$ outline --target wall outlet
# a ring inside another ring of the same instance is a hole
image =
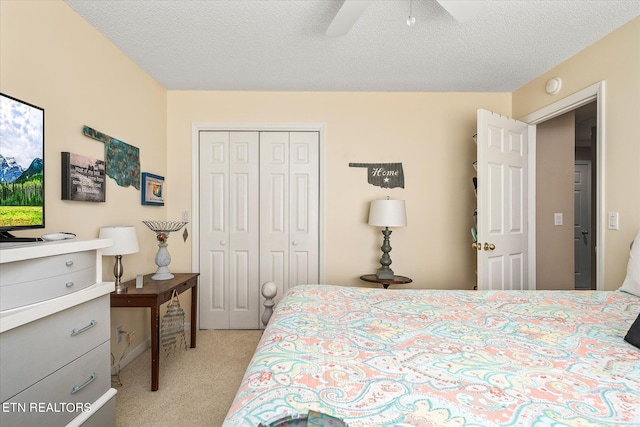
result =
[[[118,326],[116,329],[116,343],[120,343],[122,339],[122,334],[124,333],[123,328],[122,326]]]

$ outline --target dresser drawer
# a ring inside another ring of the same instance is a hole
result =
[[[12,285],[19,283],[35,281],[41,279],[63,275],[95,266],[96,262],[96,255],[95,251],[81,251],[47,257],[11,262],[0,265],[0,287]]]
[[[100,405],[95,402],[92,405],[91,412],[80,415],[67,425],[67,427],[116,427],[116,398],[115,389],[111,389],[100,398],[102,401],[106,396],[111,396]]]
[[[66,274],[19,283],[0,287],[0,311],[21,307],[56,298],[78,291],[93,285],[96,281],[96,267],[94,265],[81,270],[76,270]]]
[[[39,425],[53,426],[57,425],[62,426],[71,421],[83,411],[88,409],[89,405],[105,393],[110,387],[109,357],[111,344],[107,341],[17,395],[8,401],[3,403],[3,410],[0,414],[0,425],[7,426],[32,426]]]
[[[5,401],[53,372],[106,341],[110,341],[110,310],[109,295],[104,295],[98,298],[5,332],[0,335],[0,401]],[[108,370],[110,365],[109,357],[103,363]]]

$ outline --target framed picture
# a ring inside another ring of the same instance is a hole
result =
[[[142,205],[164,206],[165,195],[164,192],[164,177],[144,172],[141,174],[142,182],[141,201]]]
[[[105,202],[105,163],[104,161],[68,152],[62,152],[61,155],[62,180],[61,199],[65,200],[91,202]]]

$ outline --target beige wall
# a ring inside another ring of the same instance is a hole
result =
[[[536,142],[536,159],[537,163],[536,186],[536,242],[536,271],[537,289],[567,289],[574,289],[574,177],[575,115],[573,111],[537,125]],[[554,213],[562,213],[564,225],[558,226],[554,224]]]
[[[165,207],[141,207],[140,192],[132,187],[119,187],[111,177],[107,179],[105,203],[61,201],[61,151],[67,151],[104,160],[104,145],[82,135],[82,126],[86,125],[140,148],[141,170],[164,175],[166,171],[166,91],[64,3],[60,1],[2,1],[0,7],[0,91],[45,108],[46,229],[14,234],[23,236],[62,231],[75,232],[80,239],[96,238],[101,225],[135,224],[141,249],[140,253],[124,256],[124,279],[131,279],[138,273],[154,271],[155,235],[140,222],[144,219],[165,219]],[[148,323],[144,310],[113,309],[112,326],[120,325],[138,332],[134,346],[147,335]],[[104,257],[104,280],[112,280],[113,260]],[[117,358],[121,349],[114,349]]]
[[[476,109],[483,108],[505,114],[510,112],[510,93],[398,93],[232,92],[168,91],[168,167],[170,199],[168,215],[179,219],[182,210],[190,210],[192,199],[192,137],[191,130],[192,122],[310,122],[326,124],[324,179],[326,196],[325,216],[326,262],[326,283],[341,285],[363,285],[357,278],[362,274],[373,273],[378,266],[382,236],[379,229],[366,225],[369,200],[387,197],[406,200],[408,220],[407,228],[394,229],[391,237],[393,268],[396,274],[412,277],[414,288],[456,288],[471,289],[475,283],[475,253],[471,248],[472,215],[475,204],[472,181],[476,147],[472,139],[476,126]],[[405,188],[387,190],[367,184],[366,169],[348,167],[349,162],[402,162],[405,175]],[[171,253],[175,264],[186,270],[192,263],[189,247],[183,253]]]
[[[600,81],[605,80],[605,170],[597,173],[605,173],[604,210],[620,212],[620,230],[606,230],[603,254],[605,258],[604,284],[607,291],[617,289],[624,279],[629,250],[629,244],[640,229],[640,199],[637,188],[640,178],[640,21],[639,17],[555,67],[513,93],[513,117],[521,117]],[[554,96],[547,95],[544,90],[546,81],[554,77],[562,77],[563,85],[560,93]]]

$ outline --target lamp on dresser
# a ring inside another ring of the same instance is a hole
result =
[[[383,253],[380,262],[381,266],[377,271],[376,275],[378,279],[393,280],[395,276],[393,270],[389,267],[392,262],[389,254],[391,250],[390,241],[390,237],[391,231],[388,227],[402,227],[407,226],[405,200],[392,200],[388,198],[381,200],[375,200],[371,201],[370,207],[368,224],[373,226],[384,227],[382,231],[384,238],[381,248]]]
[[[115,263],[113,273],[115,277],[116,293],[127,293],[127,288],[122,285],[121,278],[123,274],[122,255],[132,254],[139,252],[139,247],[136,232],[134,226],[109,226],[100,228],[99,238],[112,239],[113,245],[102,250],[102,256],[115,256]]]

